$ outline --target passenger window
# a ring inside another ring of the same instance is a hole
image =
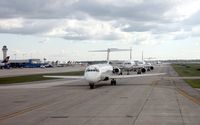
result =
[[[100,71],[96,68],[94,69],[87,69],[86,72],[98,72]]]

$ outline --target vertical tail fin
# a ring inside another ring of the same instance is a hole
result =
[[[93,50],[88,52],[107,52],[107,62],[109,65],[110,59],[110,52],[124,51],[130,51],[130,49],[123,49],[113,48],[109,48],[106,50]],[[131,50],[132,50],[132,49],[131,48]]]
[[[107,52],[107,64],[109,64],[110,58],[109,60],[110,54],[110,49],[108,47]]]
[[[130,47],[130,60],[132,60],[132,47]]]
[[[142,61],[144,61],[143,54],[143,50],[142,53]]]
[[[1,62],[4,63],[8,63],[10,56],[8,56]]]

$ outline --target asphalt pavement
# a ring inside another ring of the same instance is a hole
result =
[[[18,68],[4,69],[0,69],[0,78],[3,77],[19,76],[28,75],[37,74],[52,73],[57,73],[66,72],[77,71],[84,70],[85,68],[85,66],[78,65],[74,65],[74,66],[61,67],[47,68]]]
[[[194,89],[189,87],[189,91],[187,90],[188,86],[184,81],[180,80],[164,79],[160,75],[160,77],[151,76],[153,77],[126,79],[117,80],[117,86],[111,86],[109,81],[102,82],[97,85],[96,89],[90,90],[87,82],[78,80],[60,80],[56,81],[54,80],[46,82],[37,82],[29,85],[23,84],[18,85],[0,86],[0,125],[15,125],[19,124],[24,125],[148,125],[200,125],[200,108],[199,93]],[[164,67],[158,67],[151,73],[165,72],[169,76],[175,76],[177,75],[169,65]]]

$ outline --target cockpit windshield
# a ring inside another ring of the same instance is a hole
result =
[[[99,72],[99,69],[95,68],[91,69],[93,68],[90,68],[86,69],[86,72]]]

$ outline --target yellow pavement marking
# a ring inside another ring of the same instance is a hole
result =
[[[24,109],[20,110],[10,113],[4,115],[0,115],[0,121],[1,121],[14,117],[18,116],[23,114],[34,110],[45,106],[51,103],[46,102],[46,103],[35,105]]]
[[[188,93],[183,90],[182,90],[178,88],[175,89],[182,95],[194,103],[198,104],[199,106],[200,104],[200,99],[198,99],[189,95]]]
[[[152,80],[151,86],[156,86],[158,84],[159,80],[154,80],[153,82]]]
[[[176,89],[180,94],[188,99],[194,103],[200,105],[200,99],[194,97],[189,95],[187,92],[181,89],[176,87]],[[157,85],[159,80],[158,81],[154,81],[152,82],[152,86],[153,86]]]

